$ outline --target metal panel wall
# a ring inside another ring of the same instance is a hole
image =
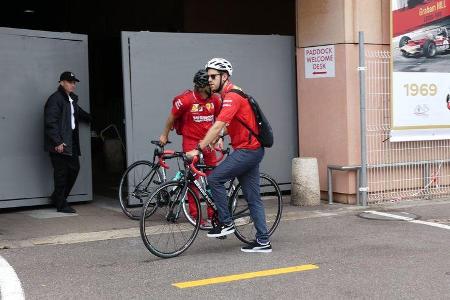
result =
[[[261,167],[261,171],[270,174],[282,183],[291,183],[291,159],[297,156],[298,152],[295,59],[294,37],[278,36],[231,35],[206,34],[131,32],[122,32],[122,46],[127,142],[127,153],[128,165],[139,159],[151,159],[151,150],[150,139],[159,137],[170,109],[172,98],[184,90],[192,88],[192,75],[212,57],[223,57],[230,60],[234,69],[232,80],[246,92],[252,95],[258,100],[274,129],[275,145],[266,151],[266,155]],[[171,139],[177,141],[171,148],[180,149],[180,138],[171,133]]]
[[[81,81],[78,85],[76,92],[79,96],[81,106],[89,112],[88,44],[87,36],[64,33],[56,33],[4,28],[0,28],[0,139],[1,143],[0,152],[0,208],[20,206],[28,206],[49,203],[49,197],[53,190],[53,171],[48,153],[44,152],[44,123],[43,116],[45,103],[50,94],[54,92],[58,86],[59,75],[62,71],[69,70],[73,71]],[[81,125],[80,138],[82,156],[80,158],[81,167],[79,176],[68,201],[87,201],[92,199],[92,190],[90,144],[90,131],[88,125]]]

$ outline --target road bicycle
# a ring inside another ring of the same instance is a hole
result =
[[[131,219],[139,220],[142,210],[143,205],[150,196],[156,187],[167,180],[167,176],[166,169],[169,168],[165,161],[166,157],[165,156],[164,147],[159,141],[153,140],[150,143],[156,146],[154,150],[152,161],[144,160],[140,160],[133,163],[126,169],[121,178],[119,186],[119,201],[123,213]]]
[[[166,171],[169,167],[165,160],[174,158],[172,150],[164,150],[164,146],[157,140],[152,140],[151,143],[155,145],[152,161],[144,160],[136,161],[127,168],[121,178],[119,186],[119,203],[124,214],[131,219],[135,220],[139,220],[141,215],[143,205],[157,186],[168,180]],[[189,221],[194,225],[195,221],[189,214],[189,207],[187,199],[183,199],[183,210]],[[222,160],[225,155],[229,153],[229,149],[223,150],[217,148],[213,149],[221,154],[218,162]],[[173,180],[180,180],[183,176],[183,171],[180,167]],[[227,183],[227,190],[230,195],[235,189],[233,183]],[[206,186],[206,181],[201,177],[200,183]],[[202,225],[202,229],[208,229],[208,226]],[[168,144],[172,143],[168,140]]]
[[[214,209],[214,216],[211,222],[213,226],[219,226],[217,209],[209,191],[196,177],[205,178],[205,171],[214,169],[214,167],[201,164],[196,164],[199,158],[195,157],[191,162],[183,152],[173,152],[172,157],[180,158],[183,162],[184,168],[183,177],[179,180],[165,182],[156,188],[145,203],[142,212],[140,222],[140,231],[141,237],[147,249],[153,254],[162,258],[171,258],[179,255],[188,249],[194,241],[201,227],[201,201],[204,201]],[[229,207],[235,226],[235,236],[244,243],[250,244],[254,241],[255,231],[249,209],[240,184],[237,184],[229,196]],[[282,212],[282,194],[276,181],[268,175],[260,173],[260,180],[261,198],[264,204],[269,237],[273,234],[280,221]],[[183,207],[188,193],[191,195],[199,212],[195,218],[190,217]],[[234,185],[235,179],[228,184]]]

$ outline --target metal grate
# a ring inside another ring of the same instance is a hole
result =
[[[389,137],[391,126],[390,51],[366,51],[366,134],[368,197],[368,203],[371,204],[389,201],[399,201],[409,199],[428,199],[450,195],[450,140],[410,142],[390,142]]]

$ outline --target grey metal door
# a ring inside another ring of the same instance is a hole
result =
[[[122,46],[124,81],[124,94],[126,117],[127,160],[129,164],[139,159],[149,159],[152,153],[149,140],[158,138],[162,130],[174,96],[186,89],[192,88],[192,78],[194,73],[205,65],[208,59],[215,57],[224,57],[230,60],[234,69],[232,80],[258,100],[273,127],[275,138],[275,147],[266,150],[266,154],[260,170],[272,175],[281,183],[291,183],[291,159],[297,156],[298,148],[295,61],[295,51],[294,38],[289,36],[224,35],[216,34],[159,33],[141,32],[122,32]],[[173,131],[171,139],[177,141],[171,148],[180,149],[180,138]]]
[[[69,70],[75,73],[80,80],[76,92],[79,96],[81,105],[85,110],[89,110],[89,89],[87,36],[67,33],[56,33],[4,28],[0,28],[0,184],[0,208],[4,207],[27,206],[49,203],[49,197],[53,189],[53,171],[48,153],[44,152],[43,143],[43,117],[44,105],[49,95],[55,91],[58,85],[59,76],[62,71]],[[80,158],[81,167],[79,176],[68,201],[87,201],[92,199],[91,161],[90,150],[90,131],[87,125],[81,127],[80,138],[82,156]]]

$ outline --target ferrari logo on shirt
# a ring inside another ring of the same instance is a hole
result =
[[[214,104],[212,103],[206,103],[206,106],[205,104],[207,111],[208,109],[208,113],[209,112],[214,109]]]

